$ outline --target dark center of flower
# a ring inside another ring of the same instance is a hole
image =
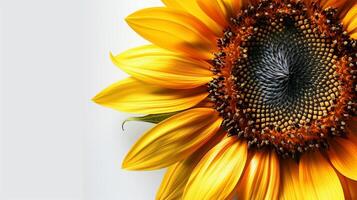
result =
[[[241,48],[247,50],[247,57],[239,61],[232,69],[232,73],[237,79],[235,83],[240,94],[243,95],[241,108],[251,115],[257,128],[263,128],[267,126],[273,126],[280,130],[284,130],[296,124],[302,124],[319,118],[330,109],[339,93],[338,88],[340,84],[338,77],[335,71],[333,62],[334,58],[331,41],[316,34],[304,34],[302,30],[298,29],[291,18],[281,18],[282,21],[275,20],[271,25],[264,25],[255,29],[252,37],[242,44]]]
[[[329,139],[335,136],[345,136],[345,123],[352,115],[356,115],[356,78],[354,74],[356,70],[356,42],[348,37],[336,18],[334,9],[324,10],[312,3],[310,11],[302,2],[279,3],[263,0],[256,6],[250,6],[235,17],[231,19],[231,23],[218,43],[220,49],[212,63],[212,70],[217,76],[209,85],[211,99],[224,119],[222,126],[230,135],[235,135],[247,139],[250,147],[274,147],[282,157],[296,157],[303,152],[313,149],[327,148]]]

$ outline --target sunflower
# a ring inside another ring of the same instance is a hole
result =
[[[130,27],[153,44],[131,49],[118,55],[110,55],[114,64],[131,76],[115,83],[93,98],[96,103],[119,111],[145,115],[130,119],[158,123],[139,139],[124,159],[122,166],[128,170],[152,170],[169,167],[155,199],[183,199],[187,200],[212,199],[288,199],[357,199],[357,50],[357,0],[162,0],[165,6],[140,10],[125,18]]]

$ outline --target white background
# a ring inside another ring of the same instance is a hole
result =
[[[118,53],[126,49],[146,43],[125,24],[124,19],[127,15],[141,8],[163,5],[157,0],[0,0],[0,134],[0,200],[140,200],[153,199],[161,180],[164,171],[130,172],[121,169],[121,161],[135,140],[151,125],[133,122],[126,124],[125,131],[121,131],[121,123],[128,115],[95,105],[90,100],[94,95],[110,84],[127,76],[112,65],[109,59],[109,52]]]

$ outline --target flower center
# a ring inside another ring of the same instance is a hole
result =
[[[352,115],[356,115],[356,78],[354,74],[356,70],[356,41],[352,40],[344,33],[341,25],[337,23],[335,9],[323,10],[313,3],[310,10],[301,2],[278,3],[264,0],[254,7],[250,6],[231,19],[231,24],[224,33],[224,37],[218,40],[218,45],[220,49],[212,63],[212,70],[218,77],[209,83],[210,97],[224,119],[222,126],[230,135],[236,135],[247,139],[250,147],[274,147],[278,153],[284,157],[291,157],[295,158],[303,152],[313,149],[327,148],[329,139],[335,136],[345,136],[345,123]]]
[[[267,126],[274,126],[278,130],[283,130],[290,129],[292,126],[305,123],[320,118],[330,110],[336,99],[339,95],[339,90],[340,82],[334,68],[334,50],[330,40],[324,38],[316,34],[305,35],[302,30],[298,29],[291,18],[286,17],[272,22],[272,25],[264,25],[256,29],[251,38],[240,46],[247,51],[247,57],[236,63],[232,69],[233,75],[238,78],[235,82],[237,92],[243,95],[241,108],[251,115],[257,128],[263,128]]]

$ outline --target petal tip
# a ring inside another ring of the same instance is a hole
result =
[[[115,57],[111,51],[109,51],[109,55],[111,59],[114,59]]]
[[[122,163],[121,168],[127,170],[135,170],[135,166],[134,168],[133,163],[129,162],[129,161],[128,157],[125,157]]]
[[[94,103],[99,104],[100,104],[100,93],[98,94],[91,98],[93,99],[91,99]]]
[[[129,168],[127,163],[124,161],[121,166],[122,169],[128,170],[128,168]]]
[[[102,91],[100,92],[93,97],[92,98],[91,100],[95,103],[101,105],[105,104],[105,100],[103,99],[106,95],[104,91]]]
[[[111,60],[113,64],[119,66],[117,64],[117,60],[115,56],[114,54],[113,56],[113,54],[110,50],[109,54],[110,60]]]
[[[135,13],[133,13],[129,15],[124,19],[126,23],[130,26],[135,20],[135,16],[134,18]]]

